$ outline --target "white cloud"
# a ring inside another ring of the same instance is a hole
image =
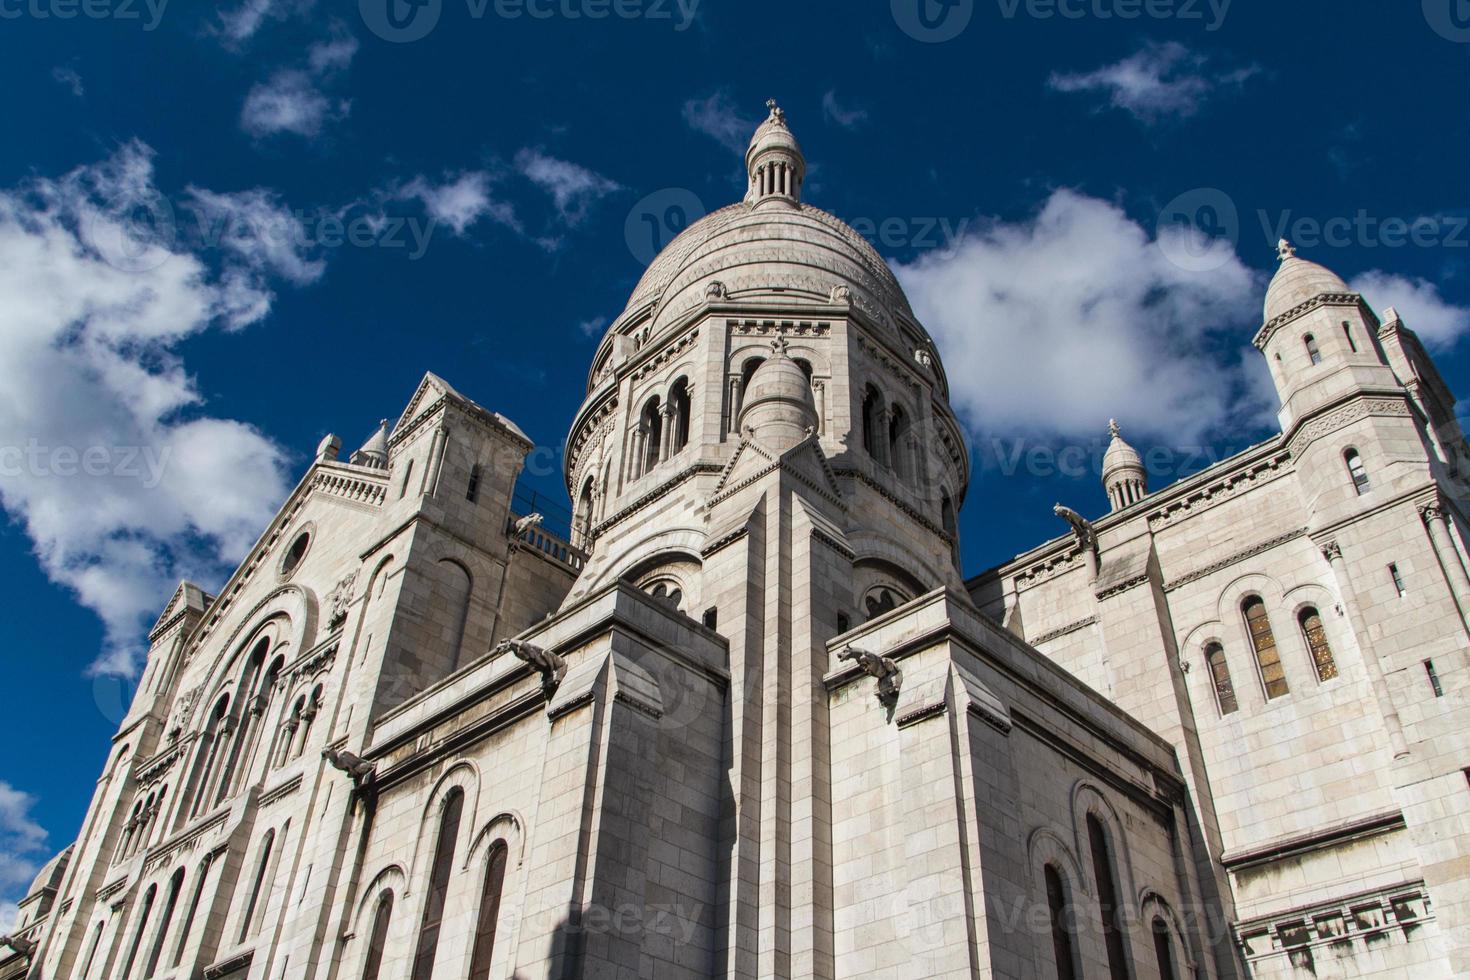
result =
[[[1451,347],[1470,330],[1470,308],[1451,304],[1442,297],[1436,284],[1425,280],[1374,270],[1357,277],[1351,284],[1353,289],[1362,294],[1380,314],[1389,307],[1395,308],[1405,323],[1428,347],[1442,350]]]
[[[36,801],[34,796],[16,789],[7,782],[0,780],[0,934],[6,933],[13,925],[17,910],[15,902],[25,896],[25,892],[48,855],[45,850],[47,833],[32,817],[30,812]]]
[[[524,149],[516,156],[516,166],[520,173],[550,195],[563,221],[570,226],[576,226],[584,220],[591,206],[607,195],[622,189],[618,183],[577,164],[547,156],[538,150]]]
[[[464,235],[472,225],[485,217],[519,232],[522,227],[510,204],[494,198],[492,177],[485,171],[467,171],[454,176],[447,176],[442,183],[435,183],[420,175],[396,188],[389,196],[399,200],[420,200],[431,218],[450,227],[456,235]]]
[[[600,338],[603,334],[609,322],[607,316],[598,316],[579,324],[579,330],[585,336],[591,338]]]
[[[1208,272],[1191,271],[1168,260],[1178,243],[1160,243],[1114,204],[1067,190],[1055,192],[1033,219],[1015,223],[996,222],[968,234],[952,246],[896,269],[919,315],[939,344],[952,386],[952,400],[973,431],[1004,436],[1095,437],[1113,416],[1122,420],[1130,433],[1166,438],[1174,445],[1197,441],[1241,418],[1260,418],[1259,393],[1234,352],[1223,360],[1206,352],[1211,346],[1237,352],[1248,345],[1262,286],[1231,250]]]
[[[688,100],[683,107],[683,117],[690,127],[713,138],[733,152],[744,153],[759,122],[742,116],[728,92],[721,90],[705,99]]]
[[[327,123],[344,118],[350,113],[351,101],[328,96],[324,88],[333,78],[349,67],[358,49],[358,41],[349,35],[339,32],[333,38],[313,45],[308,52],[308,69],[284,69],[252,87],[242,108],[241,127],[256,138],[288,133],[311,139],[319,135]]]
[[[835,91],[828,91],[823,97],[823,107],[824,115],[828,120],[845,129],[854,130],[859,128],[869,120],[869,112],[864,109],[855,109],[843,107],[838,103]]]
[[[253,232],[214,233],[213,215],[250,228],[288,226],[293,219],[263,191],[226,195],[193,188],[175,204],[160,196],[153,184],[153,151],[134,141],[104,162],[78,169],[59,179],[35,179],[0,193],[0,388],[7,396],[0,400],[0,505],[27,532],[42,570],[103,620],[107,641],[93,671],[129,674],[137,668],[140,634],[182,576],[210,580],[228,572],[268,522],[288,489],[282,451],[250,424],[203,415],[202,394],[177,352],[182,342],[212,328],[241,329],[269,313],[276,278],[304,285],[323,273],[299,242],[274,243]]]
[[[238,6],[217,13],[218,21],[214,31],[230,45],[240,44],[252,38],[262,27],[268,19],[282,20],[310,9],[314,4],[314,0],[243,0]]]
[[[52,73],[53,80],[69,89],[76,98],[84,98],[85,90],[82,78],[76,70],[69,66],[56,66]]]
[[[1151,43],[1133,55],[1117,63],[1084,73],[1053,73],[1048,83],[1053,90],[1066,93],[1103,93],[1112,107],[1127,111],[1147,123],[1167,117],[1184,118],[1196,113],[1208,97],[1221,87],[1238,87],[1260,71],[1255,66],[1223,72],[1207,72],[1207,59],[1176,42]]]

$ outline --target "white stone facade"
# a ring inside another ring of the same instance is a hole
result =
[[[843,222],[801,201],[806,161],[778,108],[751,142],[747,199],[692,226],[657,259],[599,348],[568,444],[567,484],[576,508],[567,542],[512,505],[529,438],[429,374],[400,417],[344,463],[333,438],[219,596],[183,584],[152,631],[149,661],[75,846],[39,880],[0,976],[63,980],[526,980],[553,978],[1243,977],[1456,975],[1467,971],[1465,644],[1470,598],[1454,466],[1463,445],[1448,393],[1412,334],[1392,316],[1382,324],[1327,271],[1288,255],[1259,344],[1284,392],[1283,436],[1152,496],[1138,456],[1118,438],[1109,453],[1110,514],[1034,551],[965,584],[958,569],[957,515],[970,464],[939,356],[880,256]],[[1251,655],[1244,607],[1264,607],[1280,662]],[[1234,678],[1227,712],[1210,670],[1222,655]]]

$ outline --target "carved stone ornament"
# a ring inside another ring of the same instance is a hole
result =
[[[340,581],[328,595],[325,602],[328,613],[328,620],[329,628],[335,629],[345,622],[353,597],[354,589],[358,573],[354,572]]]
[[[902,672],[893,659],[855,648],[849,647],[839,655],[839,660],[846,662],[855,662],[864,673],[878,680],[877,698],[883,706],[892,706],[896,701],[902,681]]]
[[[705,294],[708,299],[713,300],[722,300],[728,297],[727,288],[723,282],[717,281],[712,281],[706,287]]]
[[[498,655],[508,652],[517,659],[529,665],[541,673],[543,692],[549,701],[568,670],[564,659],[554,653],[519,640],[507,640],[498,645],[494,652]]]
[[[196,687],[180,695],[175,704],[172,718],[168,727],[167,736],[171,742],[177,740],[187,728],[194,709],[200,697],[201,688]]]

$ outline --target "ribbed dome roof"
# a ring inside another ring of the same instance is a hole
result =
[[[1103,460],[1103,478],[1105,483],[1122,470],[1146,472],[1140,454],[1121,437],[1121,432],[1115,420],[1110,425],[1111,441]]]
[[[1284,240],[1281,244],[1281,264],[1267,291],[1264,312],[1264,322],[1269,323],[1278,317],[1324,294],[1340,294],[1352,292],[1351,288],[1336,274],[1319,264],[1297,257],[1295,249]]]
[[[742,202],[709,214],[678,235],[652,263],[631,296],[625,315],[662,297],[656,322],[660,324],[706,301],[708,288],[718,281],[727,295],[787,293],[824,303],[831,301],[833,287],[848,286],[854,303],[872,314],[884,309],[897,310],[912,320],[911,308],[895,276],[881,256],[857,231],[827,212],[807,204],[780,208],[761,208]]]

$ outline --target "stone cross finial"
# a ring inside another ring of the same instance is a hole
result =
[[[1119,424],[1116,419],[1111,419],[1109,423],[1109,432],[1111,437],[1115,438],[1119,438],[1121,433],[1121,429]]]
[[[779,106],[775,99],[769,99],[766,104],[770,112],[770,119],[775,121],[784,123],[785,117],[785,112]]]
[[[1296,256],[1296,249],[1287,239],[1283,238],[1278,242],[1278,257],[1279,261],[1283,262]]]

